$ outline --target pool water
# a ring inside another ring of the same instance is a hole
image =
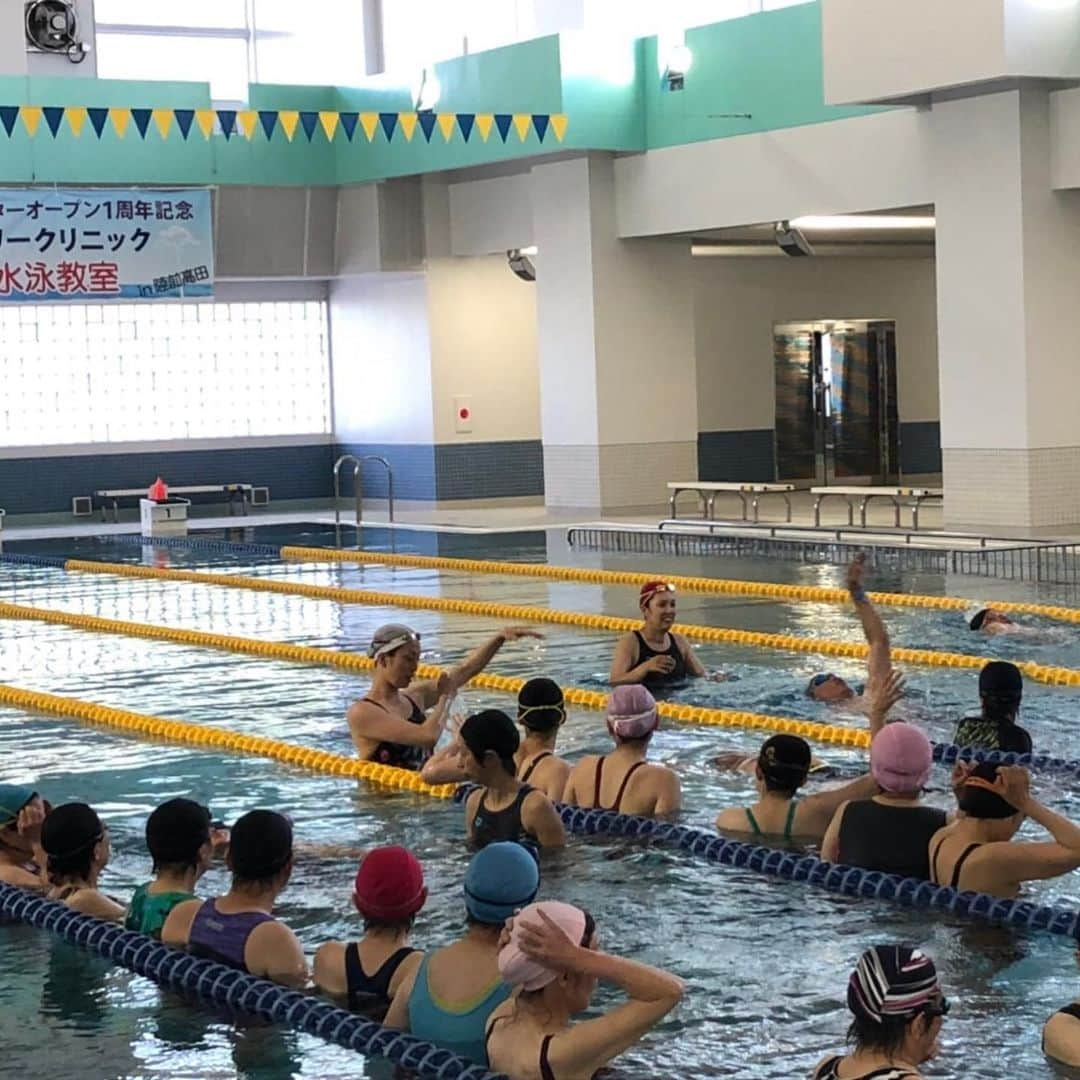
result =
[[[846,974],[865,946],[889,939],[917,942],[934,954],[955,1007],[945,1024],[943,1054],[929,1074],[942,1077],[1052,1076],[1038,1046],[1045,1017],[1076,996],[1080,977],[1069,942],[831,896],[815,889],[718,867],[640,842],[573,838],[567,851],[544,858],[542,895],[578,902],[595,914],[606,948],[669,968],[689,980],[688,998],[661,1028],[618,1062],[618,1077],[804,1076],[822,1055],[843,1046]],[[295,818],[298,842],[365,846],[396,841],[414,848],[424,864],[432,896],[417,925],[416,943],[431,948],[454,938],[462,923],[461,879],[467,859],[461,807],[296,771],[271,762],[140,742],[66,722],[3,709],[0,713],[1,778],[32,781],[55,803],[81,798],[95,806],[110,825],[115,850],[102,887],[122,899],[150,872],[141,832],[151,807],[175,794],[199,798],[227,821],[258,805],[282,809]],[[386,1075],[386,1070],[313,1038],[216,1015],[33,929],[0,926],[0,1034],[13,1075],[50,1077],[77,1069],[79,1077],[320,1077]],[[27,622],[0,622],[0,682],[350,752],[343,714],[368,682],[341,672]],[[362,650],[375,626],[399,618],[421,630],[427,662],[452,663],[496,627],[482,619],[390,608],[377,609],[174,582],[130,580],[22,566],[1,567],[0,599],[109,617],[343,649]],[[292,565],[191,549],[152,549],[121,543],[64,541],[6,546],[10,550],[223,570],[318,583],[628,615],[636,613],[633,589],[382,567]],[[488,538],[402,534],[396,548],[475,557],[542,559],[680,573],[834,585],[841,570],[762,560],[580,555],[544,533]],[[700,646],[702,662],[737,677],[735,682],[698,684],[676,696],[710,705],[833,719],[801,692],[818,659],[764,650]],[[708,827],[720,808],[751,797],[746,778],[716,775],[709,758],[723,749],[752,750],[758,742],[750,732],[670,725],[658,734],[653,753],[679,769],[684,784],[684,823]],[[348,898],[356,859],[303,856],[280,910],[310,953],[323,941],[360,932]],[[1037,643],[973,638],[954,613],[884,609],[896,644],[1028,658],[1080,668],[1080,648],[1069,631],[1050,625]],[[679,602],[682,621],[858,641],[858,622],[840,606],[775,603],[683,595]],[[545,641],[510,644],[490,670],[515,675],[549,674],[568,686],[603,686],[613,644],[609,634],[547,626]],[[969,671],[911,669],[906,707],[937,738],[948,738],[957,717],[976,707],[975,674]],[[1073,757],[1074,691],[1031,685],[1023,715],[1039,749]],[[884,573],[872,581],[873,588],[1067,602],[1073,599],[1036,587]],[[559,744],[570,757],[607,748],[599,713],[573,712]],[[1029,898],[1074,907],[1080,902],[1076,875],[1030,888]],[[1067,783],[1039,779],[1037,791],[1054,809],[1080,816],[1080,803]],[[865,753],[821,745],[817,753],[846,775],[864,766]],[[327,543],[324,532],[243,531],[256,542]],[[511,706],[506,695],[466,689],[456,707]],[[225,886],[224,872],[215,867],[200,886],[206,896]],[[946,774],[937,771],[932,800],[946,806]],[[859,663],[830,665],[855,679]]]

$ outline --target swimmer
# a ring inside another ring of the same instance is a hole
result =
[[[991,661],[982,668],[979,677],[979,690],[981,702],[981,716],[962,719],[954,732],[953,743],[959,746],[1024,754],[1032,752],[1032,741],[1029,733],[1016,723],[1022,699],[1023,683],[1021,672],[1014,664],[1004,661]]]
[[[975,602],[964,611],[962,617],[969,630],[991,636],[1007,635],[1033,637],[1043,635],[1039,628],[1018,624],[1002,611],[982,602]]]
[[[851,1054],[832,1056],[819,1063],[810,1080],[923,1080],[918,1068],[938,1055],[941,1027],[950,1007],[940,985],[933,960],[919,950],[896,945],[872,947],[863,954],[849,981],[846,1004],[854,1017],[847,1036],[855,1048]]]
[[[1080,1069],[1080,1001],[1074,1001],[1054,1013],[1043,1027],[1042,1048],[1044,1054],[1052,1060],[1073,1069]],[[1080,951],[1076,959],[1080,962]]]
[[[47,856],[41,845],[41,833],[47,810],[46,805],[38,793],[26,785],[0,784],[0,882],[46,892],[49,887],[47,872]]]
[[[674,813],[682,808],[681,787],[677,774],[666,766],[646,762],[649,744],[660,723],[656,703],[644,685],[617,686],[610,697],[607,708],[607,726],[617,748],[607,756],[590,755],[579,761],[571,770],[564,795],[566,804],[585,808],[610,810],[621,813],[656,817]]]
[[[1029,774],[1023,768],[982,763],[968,769],[956,794],[961,815],[934,835],[930,844],[931,881],[963,891],[983,892],[1004,899],[1016,898],[1023,882],[1057,877],[1080,867],[1080,826],[1049,809],[1031,795]],[[1027,817],[1050,832],[1051,842],[1018,842],[1013,839]]]
[[[291,930],[272,915],[273,905],[290,880],[293,864],[293,839],[291,823],[283,815],[269,810],[254,810],[242,816],[232,828],[227,863],[233,875],[230,889],[224,896],[206,901],[195,899],[180,903],[169,912],[160,935],[165,944],[187,948],[191,954],[291,987],[303,987],[308,981],[307,965],[301,945]]]
[[[676,617],[675,586],[659,580],[642,585],[639,595],[639,604],[644,620],[643,628],[626,634],[618,640],[609,675],[610,685],[617,686],[643,683],[652,689],[681,684],[691,677],[703,677],[708,674],[686,639],[671,629]],[[723,676],[717,672],[712,678],[722,680]]]
[[[162,927],[170,911],[180,903],[195,899],[194,886],[210,866],[216,842],[218,846],[227,843],[227,831],[212,828],[210,811],[192,800],[177,798],[164,803],[149,814],[145,832],[147,846],[153,861],[154,880],[135,889],[125,919],[125,928],[160,939]]]
[[[868,680],[865,689],[858,691],[837,675],[826,672],[815,675],[807,685],[806,692],[810,698],[832,705],[841,705],[850,710],[870,712],[870,699],[877,686],[887,679],[891,671],[891,646],[889,636],[879,614],[871,603],[863,586],[866,557],[865,553],[859,553],[848,567],[846,585],[860,620],[869,649],[867,661]],[[879,730],[883,717],[877,728],[871,714],[871,735]]]
[[[555,900],[532,904],[515,917],[499,954],[499,969],[506,982],[519,990],[515,997],[494,1011],[487,1026],[486,1040],[491,1069],[515,1078],[591,1077],[643,1037],[677,1006],[684,995],[683,981],[661,970],[600,951],[592,917],[578,908]],[[572,1017],[588,1008],[600,980],[621,990],[629,999],[595,1017],[573,1024]]]
[[[46,898],[60,901],[77,912],[106,920],[119,922],[125,915],[125,907],[101,892],[98,887],[99,877],[110,859],[111,851],[108,831],[94,810],[84,803],[69,803],[58,807],[45,817],[41,832],[42,846],[47,855],[48,878],[51,885]]]
[[[519,746],[519,735],[511,718],[499,710],[487,709],[467,718],[458,732],[458,753],[467,778],[481,786],[467,797],[465,814],[467,831],[471,843],[478,848],[504,841],[531,843],[544,848],[564,847],[566,840],[565,831],[560,817],[549,799],[541,792],[517,779],[514,756]]]
[[[375,662],[373,681],[367,695],[352,705],[347,715],[350,732],[358,755],[362,759],[414,770],[421,768],[442,734],[450,699],[461,687],[486,667],[504,644],[525,637],[542,639],[543,635],[528,627],[506,627],[467,656],[465,660],[436,679],[413,681],[420,660],[420,635],[402,624],[387,624],[375,631],[368,653]]]
[[[504,982],[498,966],[500,939],[506,921],[534,900],[540,882],[537,862],[523,846],[511,843],[492,843],[474,855],[465,874],[466,931],[459,940],[424,957],[415,973],[404,980],[395,995],[383,1025],[407,1031],[420,1040],[429,1041],[486,1068],[488,1064],[485,1033],[489,1016],[510,997],[513,988]]]
[[[382,1019],[395,994],[406,979],[415,975],[423,957],[423,952],[410,946],[410,938],[417,914],[423,908],[428,896],[420,863],[410,851],[400,846],[373,848],[363,859],[355,879],[352,902],[364,921],[364,933],[360,942],[329,941],[320,946],[314,957],[313,978],[316,985],[327,994],[347,999],[348,1008],[376,1020]]]

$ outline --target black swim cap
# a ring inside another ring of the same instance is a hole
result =
[[[174,798],[163,803],[152,812],[147,821],[145,833],[147,845],[156,867],[173,864],[195,864],[201,847],[209,841],[211,816],[208,809],[193,801],[185,798]]]
[[[1016,815],[1019,811],[998,794],[983,787],[964,783],[958,794],[958,806],[966,815],[977,819],[1002,820]],[[983,762],[976,765],[968,776],[994,783],[998,776],[998,765]]]
[[[758,765],[769,786],[793,792],[805,783],[811,763],[812,757],[808,743],[800,737],[784,734],[779,734],[771,737],[764,743],[759,753]]]
[[[88,804],[75,802],[61,805],[45,818],[41,834],[42,846],[49,856],[61,860],[86,851],[104,837],[104,827],[97,813]]]
[[[248,881],[262,881],[273,877],[287,865],[292,855],[293,832],[291,824],[285,816],[273,811],[260,809],[252,811],[242,816],[233,826],[230,837],[229,862],[236,878]]]
[[[563,692],[556,682],[546,677],[538,677],[529,680],[522,688],[518,696],[518,722],[531,731],[540,732],[547,732],[556,728],[565,720],[566,714]]]
[[[1022,697],[1023,681],[1021,673],[1017,666],[1007,661],[991,661],[982,668],[979,677],[979,694],[1001,698],[1018,700]]]
[[[508,715],[500,710],[487,709],[468,717],[460,728],[459,737],[477,760],[481,762],[487,752],[495,752],[507,770],[512,776],[516,771],[514,756],[520,744],[520,737],[514,723]]]

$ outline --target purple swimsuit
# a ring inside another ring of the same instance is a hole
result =
[[[261,912],[220,913],[217,909],[215,900],[207,900],[200,908],[193,919],[189,936],[188,949],[193,955],[248,972],[244,956],[247,941],[251,933],[259,926],[268,921],[274,921],[271,915]]]

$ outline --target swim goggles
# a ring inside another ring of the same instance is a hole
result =
[[[642,588],[639,594],[639,604],[642,606],[646,605],[654,596],[660,593],[673,593],[677,590],[673,584],[665,582],[655,582],[647,585]]]
[[[942,994],[938,994],[928,1002],[921,1010],[922,1014],[929,1018],[944,1017],[950,1012],[951,1005],[947,998]]]
[[[375,659],[392,652],[403,646],[412,642],[419,643],[421,638],[419,633],[411,631],[396,635],[384,642],[372,642],[371,658]]]
[[[564,701],[560,700],[559,702],[555,703],[530,706],[518,706],[517,717],[518,721],[522,723],[529,714],[539,712],[556,712],[565,719],[566,714]]]

